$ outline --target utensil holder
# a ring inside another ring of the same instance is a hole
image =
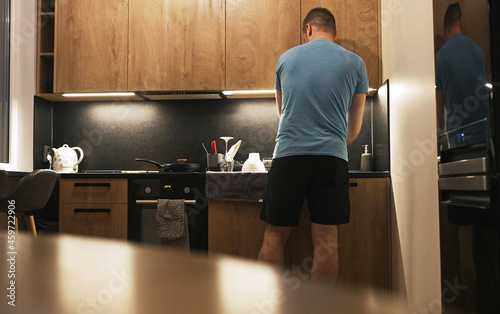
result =
[[[207,155],[207,170],[210,171],[220,171],[220,170],[219,166],[224,154],[219,153],[215,154],[210,153],[208,154]]]

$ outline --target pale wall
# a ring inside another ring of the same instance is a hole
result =
[[[10,103],[11,107],[10,132],[10,160],[9,164],[0,164],[0,168],[15,171],[31,171],[33,166],[33,97],[35,89],[35,73],[36,65],[35,61],[36,45],[36,1],[17,1],[11,1],[11,50]]]
[[[406,294],[411,312],[419,313],[423,310],[429,310],[425,313],[439,313],[441,308],[440,297],[440,277],[437,166],[436,157],[437,153],[435,111],[433,27],[432,0],[382,0],[382,47],[383,79],[389,79],[390,98],[390,121],[391,173],[395,212],[394,223],[396,246],[395,270],[394,277],[397,290]]]

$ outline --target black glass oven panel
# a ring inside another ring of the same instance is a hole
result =
[[[159,241],[151,240],[156,232],[156,226],[154,218],[156,210],[156,205],[151,205],[137,204],[138,200],[176,199],[195,200],[195,204],[186,204],[186,211],[188,218],[188,223],[190,243],[191,250],[204,252],[208,251],[208,203],[205,196],[205,176],[196,176],[175,175],[159,178],[151,178],[129,179],[128,192],[129,197],[128,212],[128,239],[132,241],[145,242],[149,244],[159,244]]]

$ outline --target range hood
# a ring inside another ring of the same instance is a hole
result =
[[[227,99],[221,91],[207,91],[199,92],[193,91],[195,92],[136,92],[136,95],[146,100],[173,100],[194,99]]]

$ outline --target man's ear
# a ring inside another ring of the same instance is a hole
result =
[[[306,24],[306,37],[310,37],[312,34],[312,25],[308,24]]]

